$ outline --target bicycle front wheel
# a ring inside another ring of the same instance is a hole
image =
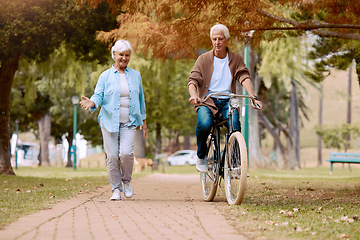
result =
[[[201,189],[202,189],[203,199],[208,202],[213,200],[216,194],[218,184],[219,180],[219,164],[217,160],[217,153],[214,139],[212,138],[211,134],[210,134],[207,141],[208,151],[207,157],[208,165],[209,167],[207,172],[205,173],[200,173]]]
[[[235,132],[231,134],[228,142],[227,155],[225,161],[224,171],[225,191],[228,202],[231,205],[237,205],[241,203],[245,194],[247,178],[247,153],[246,144],[243,135],[239,132]]]

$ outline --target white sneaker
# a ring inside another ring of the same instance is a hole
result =
[[[130,182],[126,182],[128,183],[124,183],[124,196],[127,198],[131,198],[133,195],[133,190],[131,185]]]
[[[112,197],[109,199],[115,201],[117,200],[121,200],[120,190],[118,189],[114,189],[113,192]]]
[[[204,159],[200,159],[198,158],[196,166],[197,171],[202,172],[207,172],[208,170],[208,163],[206,157]]]

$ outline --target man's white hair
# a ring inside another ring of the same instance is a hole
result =
[[[132,49],[130,42],[129,42],[126,40],[121,39],[121,40],[116,41],[112,48],[111,49],[111,55],[114,60],[115,60],[114,53],[114,52],[118,52],[120,53],[125,51],[130,50],[130,54],[131,54],[133,50]]]
[[[226,39],[229,39],[230,37],[229,30],[225,25],[221,24],[217,24],[213,26],[210,31],[210,36],[211,40],[212,38],[213,31],[217,30],[222,31]]]

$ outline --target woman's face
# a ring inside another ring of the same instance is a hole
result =
[[[127,66],[130,60],[131,53],[130,50],[127,50],[119,53],[118,52],[114,52],[115,61],[118,66],[123,69],[125,69]]]

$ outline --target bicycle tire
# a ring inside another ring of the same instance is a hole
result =
[[[247,178],[247,150],[245,141],[243,135],[239,132],[235,132],[230,135],[228,143],[227,151],[227,155],[225,160],[224,173],[225,191],[227,200],[230,205],[237,205],[241,204],[245,194]]]
[[[200,173],[201,188],[202,190],[203,199],[208,202],[212,201],[215,197],[219,181],[219,161],[217,161],[216,156],[217,152],[214,139],[213,139],[211,135],[210,134],[207,141],[208,151],[207,158],[209,167],[208,171],[205,173]]]

